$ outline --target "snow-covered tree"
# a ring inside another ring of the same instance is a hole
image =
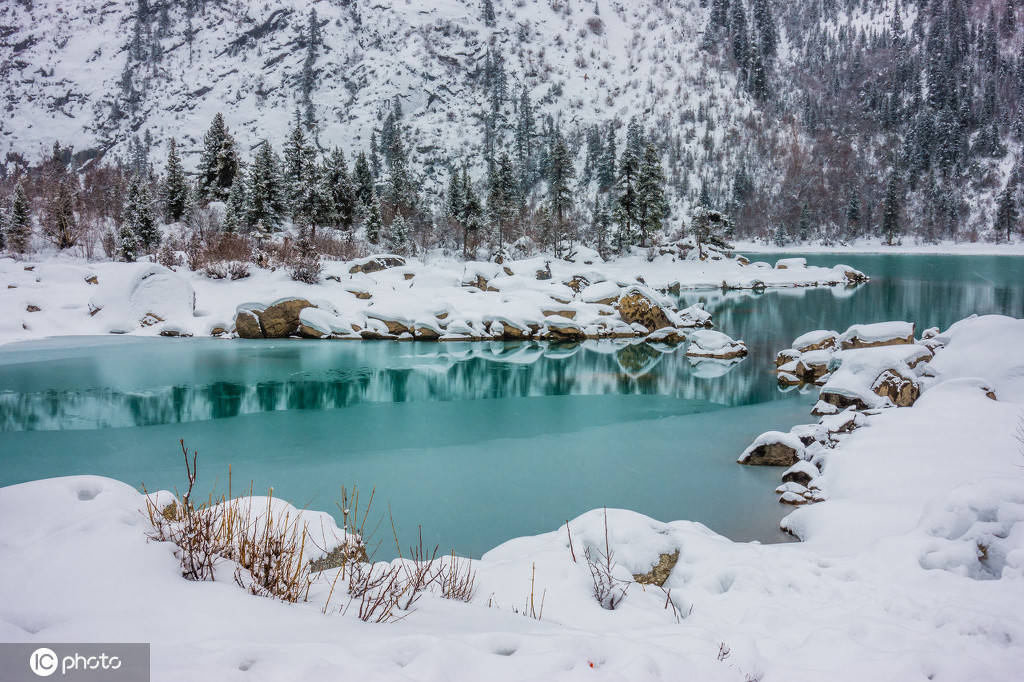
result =
[[[160,241],[160,233],[157,227],[148,183],[143,181],[139,176],[133,176],[130,182],[123,209],[122,226],[122,234],[126,230],[134,236],[134,242],[131,246],[131,251],[133,258],[140,254],[153,252],[158,248]]]
[[[277,159],[268,141],[264,141],[260,144],[248,174],[248,185],[246,189],[246,223],[254,228],[258,223],[262,223],[266,231],[275,231],[280,227],[286,208],[285,198],[280,178]]]
[[[336,222],[335,226],[342,229],[350,229],[356,216],[357,204],[356,188],[349,173],[344,153],[336,147],[327,159],[325,173],[325,182],[329,190],[332,203],[332,213]]]
[[[733,225],[731,219],[724,213],[699,205],[695,210],[691,220],[689,231],[691,235],[697,243],[699,248],[703,245],[709,245],[720,248],[731,248],[729,242],[733,233]]]
[[[47,205],[46,217],[42,226],[42,233],[61,250],[74,246],[78,240],[78,231],[77,220],[74,209],[75,195],[78,189],[77,181],[74,175],[65,173],[57,182],[57,186]]]
[[[185,212],[188,199],[189,187],[178,151],[176,140],[172,137],[169,143],[165,178],[162,185],[161,192],[166,219],[170,222],[176,222],[180,220]]]
[[[6,236],[7,248],[16,253],[23,253],[28,249],[32,231],[32,219],[30,203],[21,181],[16,186],[11,201],[10,208],[6,222]]]
[[[199,164],[197,184],[200,198],[207,200],[224,200],[239,168],[238,157],[235,140],[228,130],[222,115],[217,112],[204,138],[204,145]]]
[[[647,143],[637,179],[637,191],[639,198],[639,210],[638,221],[640,245],[645,246],[650,238],[661,231],[669,214],[669,206],[665,190],[665,178],[660,158],[656,149],[652,143]]]

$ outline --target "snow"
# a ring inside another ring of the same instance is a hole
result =
[[[838,339],[838,333],[832,330],[814,330],[801,335],[793,341],[792,348],[799,352],[804,352],[804,350],[811,346],[818,345],[826,341]]]
[[[800,439],[796,434],[777,431],[768,431],[757,437],[741,454],[737,461],[741,463],[749,459],[754,450],[765,445],[776,444],[781,444],[791,448],[797,452],[799,457],[804,451],[804,446]]]
[[[688,333],[690,344],[687,350],[687,355],[698,356],[718,357],[734,353],[746,354],[746,347],[742,341],[737,341],[719,331],[703,329],[699,329]]]
[[[740,273],[750,269],[736,260],[690,261],[663,256],[650,263],[640,254],[584,266],[557,259],[550,260],[552,280],[537,280],[535,275],[546,259],[534,258],[497,264],[459,261],[435,254],[405,261],[407,265],[368,273],[350,273],[352,267],[376,258],[325,262],[321,284],[311,285],[292,281],[284,268],[272,271],[252,266],[249,277],[239,280],[212,280],[181,266],[174,271],[152,263],[90,262],[64,254],[47,255],[33,262],[0,257],[0,280],[9,286],[0,302],[0,343],[59,335],[122,333],[152,336],[168,329],[201,337],[220,327],[230,330],[240,303],[252,308],[290,297],[304,298],[331,312],[333,319],[320,315],[313,327],[350,335],[353,324],[363,327],[366,317],[446,327],[458,320],[472,327],[477,338],[492,320],[521,329],[544,324],[544,311],[572,311],[580,328],[596,326],[610,333],[623,328],[612,310],[595,302],[619,293],[639,292],[664,306],[674,324],[681,327],[710,325],[710,314],[697,304],[676,313],[669,308],[675,300],[661,292],[676,284],[685,289],[720,288],[723,281],[740,279]],[[830,268],[809,267],[775,271],[762,278],[769,287],[805,286],[835,280]],[[594,283],[578,294],[564,283],[579,275]],[[465,281],[476,282],[476,275],[483,275],[494,292],[461,285]],[[164,321],[147,320],[148,326],[140,324],[149,312]],[[447,312],[449,322],[435,320]],[[98,285],[85,281],[95,275]],[[41,310],[28,312],[30,304]]]
[[[833,354],[829,367],[832,374],[820,390],[822,394],[829,393],[860,400],[869,408],[885,407],[891,403],[888,399],[877,394],[872,390],[873,381],[886,370],[894,370],[904,377],[915,378],[923,368],[918,362],[931,356],[931,351],[923,346],[915,344],[899,344],[890,346],[882,346],[839,351]]]
[[[909,322],[895,321],[866,324],[856,324],[847,329],[839,339],[840,346],[845,347],[849,344],[858,343],[875,343],[894,340],[913,338],[914,332],[914,324]]]

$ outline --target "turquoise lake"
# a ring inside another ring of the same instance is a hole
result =
[[[785,541],[777,523],[786,512],[773,493],[780,470],[737,466],[736,457],[758,433],[808,421],[815,394],[779,391],[772,372],[774,355],[804,331],[898,318],[941,328],[971,313],[1024,316],[1024,256],[813,255],[811,264],[845,263],[869,273],[873,281],[857,288],[785,289],[757,295],[747,292],[683,291],[681,303],[705,302],[719,329],[750,344],[751,356],[736,364],[692,363],[677,349],[595,341],[578,345],[272,341],[103,337],[64,338],[0,346],[0,485],[69,474],[98,473],[151,489],[180,487],[185,481],[178,439],[200,452],[200,492],[225,492],[230,463],[235,491],[253,485],[300,506],[336,512],[340,486],[358,485],[364,497],[376,487],[371,526],[390,506],[405,550],[421,525],[426,543],[475,556],[509,538],[551,530],[580,513],[601,506],[629,508],[663,520],[692,519],[736,540]],[[388,521],[378,530],[378,559],[396,554]],[[752,254],[752,260],[784,257]]]

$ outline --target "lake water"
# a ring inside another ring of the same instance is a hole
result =
[[[155,489],[182,486],[183,470],[178,438],[200,451],[200,492],[223,492],[231,464],[234,488],[268,489],[299,506],[335,511],[340,485],[376,488],[374,521],[390,507],[405,549],[421,524],[426,542],[474,556],[511,537],[550,530],[579,513],[602,506],[630,508],[663,520],[693,519],[737,540],[783,541],[777,522],[789,510],[775,501],[779,470],[737,466],[736,457],[758,433],[807,421],[814,395],[778,391],[772,371],[774,354],[802,332],[818,328],[845,329],[850,323],[905,319],[942,327],[973,312],[1024,316],[1024,257],[808,256],[811,263],[845,262],[872,275],[872,283],[857,288],[797,289],[755,294],[717,291],[683,292],[683,304],[703,300],[714,315],[716,327],[749,343],[752,354],[739,364],[690,363],[679,350],[597,342],[579,345],[270,341],[227,341],[210,339],[62,338],[0,347],[0,486],[58,475],[94,473]],[[377,534],[382,559],[395,554],[388,521]]]

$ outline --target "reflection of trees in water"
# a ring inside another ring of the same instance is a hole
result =
[[[348,369],[310,369],[278,378],[266,377],[169,386],[138,392],[124,392],[108,388],[20,393],[0,392],[0,431],[39,430],[155,425],[232,417],[244,414],[288,410],[327,410],[368,402],[443,401],[557,395],[660,395],[732,405],[753,401],[754,371],[733,370],[710,381],[706,375],[692,371],[683,349],[634,343],[587,342],[575,345],[515,344],[431,344],[429,350],[417,343],[410,366]],[[245,374],[239,366],[238,377]]]

